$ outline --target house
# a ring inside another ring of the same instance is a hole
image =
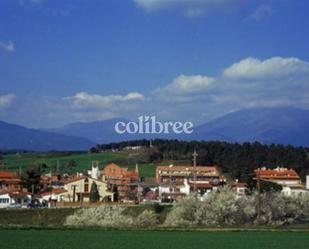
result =
[[[18,191],[22,190],[22,182],[20,178],[15,172],[1,171],[0,172],[0,192],[1,190],[12,191]]]
[[[301,179],[297,172],[293,169],[282,168],[278,167],[274,169],[268,169],[265,167],[255,170],[255,177],[260,179],[261,180],[271,181],[280,185],[294,186],[295,185],[301,184]]]
[[[137,166],[135,170],[128,170],[128,168],[123,168],[114,163],[111,163],[105,167],[102,173],[103,177],[103,181],[106,181],[108,190],[117,194],[118,200],[122,200],[129,199],[133,200],[137,198],[138,187],[139,177],[138,167]]]
[[[172,165],[168,166],[161,166],[157,167],[156,172],[156,180],[159,185],[159,195],[161,199],[175,200],[177,197],[184,196],[196,191],[196,192],[200,197],[212,191],[217,189],[220,185],[224,185],[226,181],[224,177],[220,173],[217,166],[198,166],[194,167],[190,166],[177,166]]]
[[[0,208],[19,207],[27,207],[27,206],[31,201],[31,194],[27,192],[21,191],[3,190],[5,191],[0,191]]]
[[[247,183],[243,182],[240,182],[237,180],[231,185],[232,189],[235,189],[237,196],[242,196],[246,195],[246,193],[248,189]]]
[[[41,186],[42,184],[42,189],[47,189],[48,187],[57,188],[63,188],[65,178],[64,175],[63,175],[56,173],[52,174],[50,173],[46,173],[48,174],[41,175],[40,180]]]
[[[300,176],[297,173],[294,169],[290,169],[278,167],[274,169],[268,169],[265,167],[258,169],[254,171],[255,175],[255,179],[259,179],[259,180],[272,182],[282,186],[282,193],[286,194],[287,195],[300,194],[298,193],[306,192],[305,187],[302,183]]]
[[[100,180],[96,179],[86,176],[80,176],[80,177],[67,181],[64,184],[64,190],[68,191],[60,195],[62,201],[77,202],[89,202],[90,200],[90,193],[91,187],[93,183],[96,183],[98,190],[100,198],[99,201],[108,200],[113,201],[113,193],[108,191],[107,188],[107,183]]]
[[[133,150],[138,150],[142,148],[144,148],[144,146],[127,146],[123,148],[124,151]]]
[[[48,202],[52,201],[53,202],[61,202],[65,201],[66,198],[68,194],[68,191],[63,188],[56,188],[54,189],[53,189],[49,192],[42,193],[41,195],[41,199],[43,202],[43,200]]]

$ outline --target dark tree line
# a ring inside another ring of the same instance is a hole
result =
[[[279,145],[272,144],[268,145],[262,144],[257,142],[253,143],[242,143],[244,144],[212,141],[213,142],[199,141],[187,141],[171,140],[158,139],[151,141],[154,147],[144,152],[148,154],[146,158],[144,155],[143,159],[147,158],[148,163],[176,160],[179,161],[186,161],[190,163],[192,160],[192,153],[195,149],[199,155],[197,159],[199,165],[218,165],[221,169],[223,173],[230,173],[233,177],[244,181],[248,181],[252,178],[252,174],[255,169],[264,166],[270,168],[281,167],[292,168],[296,170],[304,181],[306,174],[309,174],[309,167],[308,148]],[[128,146],[140,146],[149,147],[149,140],[132,141],[99,145],[92,151],[98,151],[116,149],[120,150]]]

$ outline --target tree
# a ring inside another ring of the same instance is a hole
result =
[[[4,163],[4,158],[2,152],[0,152],[0,165],[3,165]]]
[[[71,160],[67,163],[66,168],[66,173],[71,174],[74,172],[77,166],[77,164],[75,160]]]
[[[91,186],[90,195],[90,201],[93,202],[98,202],[100,198],[99,192],[97,186],[97,185],[94,181]]]
[[[260,181],[260,185],[261,191],[262,193],[267,192],[273,191],[277,192],[281,192],[282,190],[282,186],[276,183],[268,181]]]
[[[22,179],[25,187],[26,186],[28,190],[28,191],[34,194],[39,192],[41,189],[41,175],[46,167],[46,165],[44,164],[37,164],[39,165],[34,165],[27,168],[26,172],[22,175]]]
[[[112,189],[112,191],[114,195],[114,202],[117,202],[119,199],[119,194],[118,189],[116,185],[114,185]]]

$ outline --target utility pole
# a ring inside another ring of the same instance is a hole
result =
[[[76,187],[76,185],[73,185],[73,200],[71,200],[75,203]]]
[[[192,153],[193,158],[193,162],[194,176],[194,193],[196,197],[197,195],[196,183],[197,179],[197,168],[196,170],[197,162],[197,157],[198,155],[195,149],[193,155]]]
[[[261,194],[260,179],[260,173],[258,170],[257,173],[258,171],[257,176],[257,182],[258,196],[257,211],[257,221],[258,225],[260,225],[261,209]]]
[[[50,190],[50,196],[49,201],[50,199],[50,207],[52,207],[52,169],[51,167],[50,172],[49,186]]]

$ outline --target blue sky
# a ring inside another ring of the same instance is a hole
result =
[[[150,0],[0,0],[0,120],[16,123],[32,127],[53,127],[72,122],[100,120],[119,116],[130,118],[143,114],[156,115],[163,119],[188,120],[201,123],[235,110],[252,107],[269,106],[294,106],[309,109],[309,49],[308,18],[309,1],[302,0]]]

